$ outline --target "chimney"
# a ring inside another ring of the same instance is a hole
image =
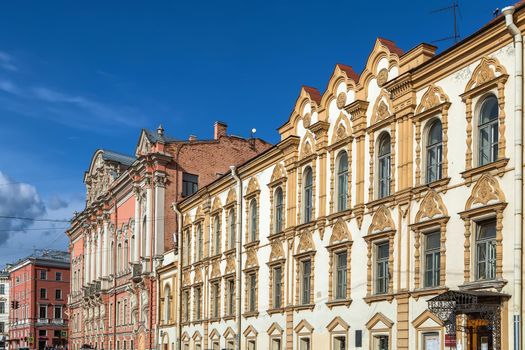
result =
[[[216,121],[214,125],[214,139],[217,140],[222,136],[226,136],[227,134],[227,124],[223,122],[219,121]]]
[[[191,135],[190,134],[189,139],[190,142],[198,140],[196,139],[198,138],[194,135]]]

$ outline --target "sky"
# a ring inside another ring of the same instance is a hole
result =
[[[161,123],[168,135],[183,139],[192,134],[200,138],[211,138],[215,120],[225,121],[231,134],[249,136],[251,128],[257,128],[257,136],[273,143],[280,139],[276,130],[289,116],[302,84],[324,91],[336,63],[344,63],[361,72],[377,37],[389,38],[406,51],[422,42],[434,43],[441,51],[452,45],[452,41],[432,42],[453,35],[452,11],[431,12],[451,5],[449,0],[411,1],[271,1],[130,1],[2,1],[0,15],[0,216],[26,217],[45,221],[0,219],[0,266],[28,255],[36,248],[67,249],[68,240],[64,230],[74,211],[81,211],[85,206],[85,189],[82,179],[94,153],[99,147],[133,155],[141,128],[155,129]],[[464,0],[459,3],[458,28],[463,39],[492,19],[494,9],[508,6],[512,2]]]

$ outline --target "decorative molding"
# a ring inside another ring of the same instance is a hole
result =
[[[390,210],[385,207],[387,206],[381,205],[374,214],[372,218],[372,222],[368,230],[369,235],[379,232],[387,231],[391,230],[395,230],[395,225],[391,216]]]
[[[485,206],[489,204],[489,202],[494,201],[502,203],[505,202],[505,198],[504,193],[500,187],[498,182],[493,176],[488,173],[484,173],[478,180],[472,190],[472,192],[466,204],[465,210],[470,210],[475,204],[479,204]]]
[[[421,202],[417,213],[415,218],[415,222],[417,223],[422,221],[422,219],[432,219],[438,217],[448,216],[448,212],[444,203],[440,195],[433,190],[429,190]]]

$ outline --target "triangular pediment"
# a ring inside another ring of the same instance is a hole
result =
[[[348,323],[344,321],[341,317],[337,316],[328,324],[327,328],[329,332],[345,331],[346,332],[349,328],[349,327]]]
[[[273,336],[271,335],[276,335],[280,336],[283,334],[283,330],[276,321],[275,323],[274,321],[267,331],[268,335]]]
[[[255,337],[259,334],[258,333],[255,328],[251,325],[249,325],[242,334],[246,337]]]
[[[387,329],[391,328],[394,324],[394,322],[392,321],[383,314],[380,312],[378,312],[368,321],[366,325],[367,329],[371,330],[374,329]]]
[[[312,332],[314,328],[310,323],[305,320],[303,320],[299,322],[294,329],[295,332],[304,334],[305,333],[312,333]]]

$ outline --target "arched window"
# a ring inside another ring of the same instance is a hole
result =
[[[220,254],[220,239],[221,235],[220,229],[219,214],[218,214],[214,216],[214,241],[214,247],[215,249],[214,254]]]
[[[303,223],[309,223],[312,219],[313,195],[313,182],[312,169],[309,167],[307,167],[304,172],[303,179],[304,186],[303,189],[304,204],[303,211],[304,212],[303,219]]]
[[[112,240],[111,244],[111,248],[110,251],[108,255],[109,255],[109,268],[110,274],[114,274],[114,264],[113,260],[114,248],[114,243]]]
[[[343,151],[339,155],[336,162],[337,166],[337,211],[342,211],[347,209],[348,187],[348,157],[347,153]]]
[[[128,240],[125,240],[124,245],[123,258],[123,264],[122,268],[123,270],[126,269],[129,263],[129,245]]]
[[[144,216],[142,224],[141,241],[141,256],[143,257],[147,256],[146,251],[146,235],[147,225],[146,216]]]
[[[165,323],[169,323],[171,319],[171,293],[169,285],[167,285],[165,286],[164,297],[164,302],[165,300],[164,307],[164,317]]]
[[[188,265],[191,264],[191,236],[190,229],[187,229],[185,235],[186,235],[185,240],[186,261],[187,266]]]
[[[122,245],[120,242],[117,246],[117,258],[116,265],[117,271],[121,271],[122,259]]]
[[[233,249],[235,244],[235,224],[236,226],[235,211],[232,207],[229,211],[229,216],[228,214],[229,222],[229,249]]]
[[[135,257],[135,244],[136,246],[135,236],[133,233],[131,236],[130,253],[130,260],[134,262],[136,261],[137,257]]]
[[[250,242],[256,241],[257,237],[257,200],[253,198],[250,202]]]
[[[442,175],[442,125],[440,119],[433,122],[428,131],[427,145],[426,148],[426,182],[429,183],[441,179]]]
[[[283,227],[283,192],[281,187],[278,187],[275,191],[275,232],[273,233],[278,233],[282,231]]]
[[[201,224],[198,224],[197,229],[196,239],[197,249],[197,261],[201,260],[203,257],[203,241],[202,228]]]
[[[478,146],[479,150],[478,161],[478,165],[480,166],[488,164],[497,160],[498,156],[498,141],[499,137],[498,124],[499,111],[498,102],[494,95],[489,95],[482,103],[480,110],[478,132]]]
[[[381,136],[379,144],[378,159],[379,180],[378,187],[378,197],[383,198],[390,195],[390,187],[391,165],[391,140],[389,134],[385,133],[385,134]]]

